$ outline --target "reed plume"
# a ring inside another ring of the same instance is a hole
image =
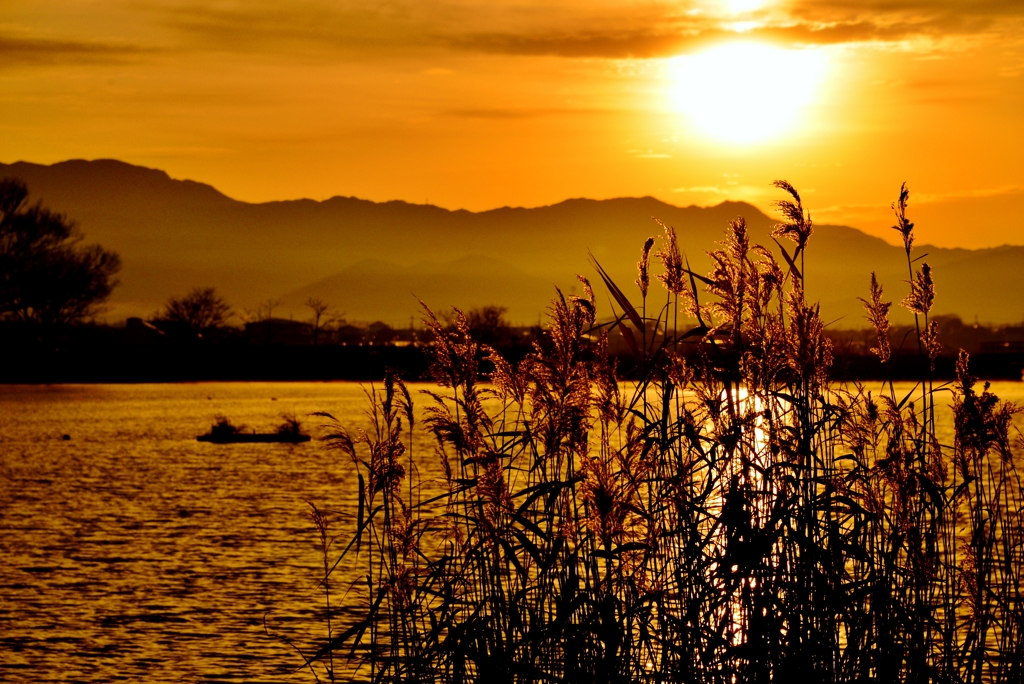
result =
[[[876,274],[872,271],[870,287],[870,301],[860,298],[867,312],[866,317],[876,333],[877,346],[870,349],[871,353],[877,355],[883,364],[888,362],[891,356],[891,349],[888,337],[890,326],[888,314],[892,302],[882,301],[883,291],[882,286],[878,283]]]
[[[310,666],[329,658],[352,679],[378,682],[763,682],[776,681],[996,683],[1021,681],[1024,652],[1022,489],[1012,443],[1014,408],[977,385],[962,352],[952,393],[953,445],[939,439],[930,371],[912,393],[900,394],[892,381],[875,388],[831,382],[832,350],[818,304],[807,300],[803,265],[813,226],[795,187],[779,180],[781,220],[772,236],[793,240],[793,251],[753,244],[743,218],[730,222],[707,275],[697,275],[683,259],[674,229],[665,224],[656,280],[665,287],[665,305],[647,307],[653,240],[644,242],[638,267],[639,309],[594,262],[620,313],[602,323],[590,283],[581,278],[582,297],[555,293],[546,329],[528,356],[515,364],[475,339],[461,313],[445,326],[426,307],[424,321],[433,336],[431,375],[437,383],[417,417],[408,390],[392,373],[369,395],[372,430],[351,432],[336,424],[327,439],[356,470],[360,501],[351,541],[335,562],[360,563],[361,612],[305,661]],[[929,266],[921,265],[902,303],[925,320],[918,329],[922,363],[933,362],[940,348],[937,324],[928,318],[936,291]],[[864,308],[878,338],[874,353],[890,368],[888,303],[874,273]],[[426,500],[410,451],[416,434],[430,437],[445,480]],[[608,348],[614,335],[626,340],[640,377],[622,382]],[[909,261],[913,234],[905,184],[895,207]]]

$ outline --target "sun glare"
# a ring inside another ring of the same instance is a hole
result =
[[[825,62],[823,54],[816,50],[787,50],[760,43],[736,42],[715,47],[696,55],[679,57],[672,60],[672,98],[677,109],[686,115],[692,124],[700,133],[721,142],[747,144],[771,140],[790,132],[799,126],[801,113],[814,98],[819,84],[824,76]]]
[[[736,14],[755,11],[762,8],[766,4],[766,0],[726,0],[725,5],[729,12]]]

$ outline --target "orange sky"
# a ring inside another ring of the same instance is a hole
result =
[[[574,197],[654,196],[680,206],[743,199],[766,209],[778,193],[768,183],[784,177],[801,189],[816,221],[851,224],[889,238],[890,205],[904,179],[910,186],[919,242],[976,247],[1024,241],[1024,4],[995,0],[849,0],[638,2],[574,0],[5,0],[0,7],[0,161],[54,162],[70,158],[117,158],[211,184],[232,197],[251,201],[349,194],[375,200],[399,199],[477,210],[506,205],[536,206]]]

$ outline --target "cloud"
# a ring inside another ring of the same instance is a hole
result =
[[[789,17],[777,22],[767,21],[742,31],[730,30],[729,25],[708,21],[703,23],[666,21],[654,26],[613,32],[595,31],[518,34],[508,33],[482,33],[451,38],[450,44],[457,48],[492,53],[616,59],[669,57],[692,52],[724,39],[763,40],[797,46],[819,46],[858,43],[896,43],[913,39],[946,40],[1000,30],[1010,35],[1024,24],[1017,16],[999,20],[995,18],[935,16],[912,20],[858,19],[815,22]]]
[[[630,150],[629,152],[633,153],[638,159],[668,159],[673,158],[671,154],[660,152],[655,152],[654,150],[638,151],[634,151]]]
[[[868,0],[853,2],[846,0],[796,0],[783,10],[769,8],[746,15],[727,15],[704,11],[687,11],[676,3],[650,6],[639,15],[633,7],[624,7],[617,16],[605,12],[595,17],[582,8],[553,24],[529,26],[528,30],[506,31],[469,31],[448,37],[451,45],[463,49],[495,53],[602,58],[649,58],[666,57],[695,51],[713,42],[740,36],[799,46],[829,45],[855,43],[894,43],[923,38],[938,42],[969,36],[997,33],[1016,39],[1024,28],[1024,4],[990,0]]]
[[[846,0],[799,0],[795,6],[800,13],[814,20],[854,16],[875,16],[883,18],[895,16],[914,17],[945,17],[954,18],[957,23],[982,21],[988,19],[1011,17],[1022,17],[1024,10],[1019,4],[1002,0],[860,0],[854,4]]]
[[[295,0],[248,0],[244,2],[200,2],[196,0],[136,0],[118,10],[124,26],[150,21],[158,31],[171,30],[167,42],[176,50],[274,54],[321,59],[378,59],[432,51],[618,59],[667,57],[696,51],[714,42],[739,36],[801,46],[865,43],[891,44],[921,38],[940,43],[968,36],[999,34],[1015,40],[1024,33],[1024,5],[1003,0],[797,0],[767,4],[763,10],[736,15],[718,11],[710,0],[628,2],[624,0]],[[9,61],[41,63],[75,59],[123,59],[142,50],[137,47],[90,42],[87,38],[60,40],[0,37],[0,53]]]
[[[948,193],[917,193],[914,197],[917,203],[927,204],[967,199],[975,199],[1017,195],[1024,194],[1024,185],[1010,184],[996,187],[984,188]]]
[[[528,119],[546,116],[582,114],[596,113],[601,110],[579,108],[461,108],[445,110],[442,115],[451,117],[462,118],[508,120],[515,120]]]
[[[671,188],[672,193],[682,195],[693,195],[700,201],[720,201],[727,200],[751,202],[768,202],[778,198],[778,190],[772,186],[743,184],[732,180],[727,180],[725,184],[699,185]],[[809,194],[814,190],[801,189],[801,194],[805,196]],[[728,174],[723,174],[728,178]]]
[[[963,191],[939,193],[916,192],[912,190],[910,197],[910,206],[937,204],[965,200],[971,200],[1012,197],[1024,194],[1024,185],[1016,184],[1008,184],[995,187],[979,188]],[[873,213],[877,212],[890,213],[884,204],[874,203],[845,203],[816,208],[815,213],[821,216],[839,216],[864,212]]]
[[[707,35],[683,35],[657,27],[651,29],[637,29],[614,33],[599,32],[532,34],[484,33],[449,38],[449,44],[457,49],[503,54],[598,58],[643,58],[660,57],[680,53],[697,42],[710,42]]]
[[[695,194],[724,194],[728,192],[717,185],[707,185],[705,186],[696,186],[673,188],[672,193]]]
[[[434,28],[411,6],[405,11],[396,11],[396,3],[372,3],[341,2],[337,3],[303,2],[253,2],[226,5],[183,3],[163,10],[160,21],[184,37],[187,44],[197,48],[246,52],[308,52],[353,57],[373,57],[384,53],[396,55],[442,43],[433,34]]]
[[[0,33],[0,65],[5,66],[67,64],[117,62],[148,53],[153,50],[129,44],[92,42],[6,35]]]

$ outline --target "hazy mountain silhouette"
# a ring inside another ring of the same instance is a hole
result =
[[[240,312],[270,298],[285,300],[278,313],[307,316],[301,304],[309,296],[319,296],[352,320],[382,320],[401,325],[418,313],[417,297],[439,310],[452,305],[469,307],[492,303],[508,306],[512,320],[535,323],[558,285],[568,294],[576,287],[575,274],[595,275],[588,261],[588,249],[624,288],[632,283],[643,239],[662,234],[652,215],[676,227],[681,245],[696,270],[707,269],[706,250],[714,249],[730,219],[745,215],[754,240],[771,245],[767,233],[774,220],[746,203],[728,202],[712,207],[676,207],[650,197],[603,200],[574,199],[541,208],[501,208],[483,212],[455,211],[397,201],[379,203],[348,197],[253,204],[232,200],[206,184],[171,179],[164,172],[110,160],[74,160],[47,166],[21,162],[0,166],[0,175],[24,178],[34,198],[78,221],[88,240],[117,251],[125,263],[108,318],[152,314],[171,296],[183,294],[194,286],[214,286]],[[902,249],[849,227],[818,226],[810,243],[807,266],[808,295],[822,301],[823,315],[841,327],[861,327],[863,320],[858,296],[865,296],[871,270],[877,271],[889,299],[898,302],[905,294],[908,275]],[[944,249],[921,245],[914,255],[927,254],[938,284],[936,311],[994,322],[1018,322],[1024,317],[1024,247],[1008,246],[982,250]],[[607,314],[607,296],[597,287],[600,307]],[[918,241],[927,240],[927,226],[918,226]],[[654,301],[661,302],[661,289],[653,288]]]

